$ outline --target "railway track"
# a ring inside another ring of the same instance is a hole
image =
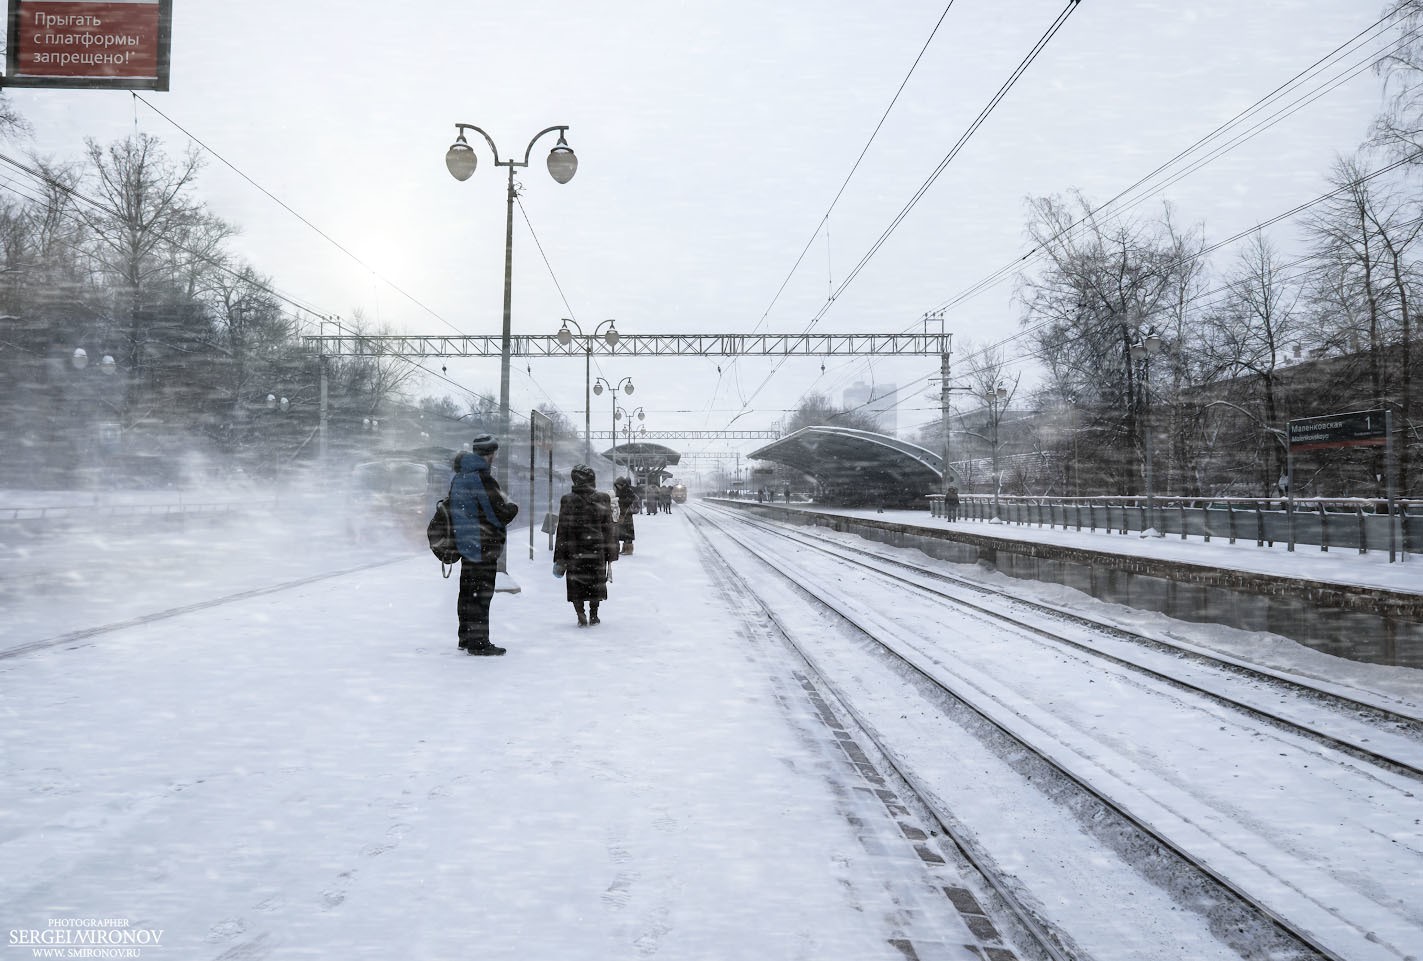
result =
[[[1169,776],[1143,774],[1125,753],[1115,755],[1064,725],[1062,717],[1023,706],[999,680],[906,634],[894,616],[857,606],[827,582],[825,564],[835,565],[862,595],[871,583],[885,585],[887,609],[930,604],[1015,634],[1015,644],[1053,645],[1073,671],[1087,658],[1113,693],[1150,685],[1161,699],[1208,699],[1209,709],[1190,706],[1190,712],[1228,722],[1250,740],[1288,737],[1291,755],[1305,737],[1313,748],[1300,763],[1329,770],[1331,778],[1350,778],[1358,790],[1414,799],[1423,761],[1416,734],[1419,719],[1401,707],[1258,672],[1217,658],[1208,671],[1218,679],[1178,678],[1202,670],[1204,653],[1144,644],[1125,632],[1033,604],[1012,613],[966,595],[985,592],[981,585],[958,583],[951,592],[942,586],[954,579],[870,552],[759,521],[751,526],[817,558],[819,576],[779,548],[729,529],[732,520],[748,523],[742,516],[718,511],[716,535],[709,533],[711,513],[700,507],[692,514],[704,538],[724,537],[872,642],[877,657],[891,659],[914,685],[990,729],[1002,752],[1031,754],[1018,769],[1052,772],[1049,790],[1119,851],[1126,851],[1161,884],[1206,914],[1243,956],[1346,959],[1407,959],[1423,935],[1416,914],[1389,909],[1331,865],[1313,862],[1306,851],[1276,852],[1266,842],[1231,836],[1218,827],[1230,812],[1205,790],[1195,799]],[[935,798],[939,792],[870,720],[851,708],[876,744],[931,808],[960,849],[970,852],[986,848]],[[1025,914],[1024,930],[1038,929],[1066,957],[1083,957],[1053,919],[1035,911],[1029,894],[1013,912]],[[825,656],[813,653],[793,627],[784,631],[802,655],[848,705],[856,700],[818,666]],[[1327,698],[1327,723],[1310,716],[1312,709],[1275,710],[1265,701],[1308,699],[1315,709]],[[1423,865],[1416,829],[1395,840],[1408,847],[1415,871]],[[1145,649],[1153,660],[1172,660],[1178,669],[1152,663],[1107,647]],[[738,573],[745,590],[759,596],[767,584]],[[977,856],[986,878],[994,874],[994,855]],[[1267,692],[1246,697],[1231,687],[1256,686]],[[1013,885],[998,879],[994,889],[1006,886],[1005,903],[1014,901]],[[780,617],[762,600],[768,617]]]
[[[880,738],[854,707],[852,702],[818,665],[816,658],[795,641],[795,631],[784,624],[774,609],[763,601],[747,578],[714,549],[704,551],[715,577],[733,587],[733,593],[749,603],[772,627],[776,635],[796,652],[805,663],[815,687],[829,693],[838,708],[857,729],[858,741],[871,745],[876,754],[880,769],[897,777],[901,787],[901,798],[907,792],[944,832],[962,862],[980,878],[985,889],[992,893],[999,920],[1006,920],[1020,947],[1025,939],[1029,942],[1029,956],[1054,961],[1085,961],[1084,955],[1065,940],[1062,934],[1044,923],[1020,897],[1017,890],[991,860],[982,853],[971,835],[929,800],[932,796],[914,777],[913,772],[896,763]],[[703,544],[710,547],[711,542],[694,518],[693,526],[702,537]],[[689,512],[689,517],[696,518],[696,512]]]
[[[790,540],[818,552],[859,565],[869,571],[934,595],[981,615],[1130,668],[1239,709],[1367,761],[1423,780],[1423,717],[1414,707],[1378,695],[1257,665],[1185,642],[1140,634],[1106,622],[991,587],[977,581],[911,563],[792,526],[731,514],[723,508],[713,508],[754,528]],[[1328,707],[1328,714],[1313,710],[1290,712],[1281,707],[1281,691],[1303,698],[1309,708]],[[1067,624],[1087,629],[1091,634],[1074,637],[1062,632]],[[1193,672],[1186,664],[1209,667],[1208,673]],[[995,603],[985,603],[975,598],[991,598]]]

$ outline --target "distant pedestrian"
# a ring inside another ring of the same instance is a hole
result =
[[[555,543],[553,573],[566,579],[566,599],[574,605],[578,627],[600,624],[599,606],[608,596],[609,565],[618,558],[618,540],[611,499],[608,494],[596,490],[596,476],[591,467],[580,464],[571,469],[572,492],[561,497]]]
[[[505,654],[506,649],[490,642],[489,610],[494,592],[500,555],[504,549],[508,525],[518,513],[518,505],[508,500],[490,472],[499,447],[498,442],[487,433],[474,438],[471,451],[457,455],[454,462],[455,475],[451,483],[450,505],[457,546],[461,555],[461,571],[457,607],[459,647],[471,655],[492,656]]]
[[[766,489],[764,486],[757,489],[756,499],[758,503],[764,503],[766,496]]]
[[[783,492],[786,503],[791,503],[791,488],[788,482],[784,487]]]
[[[945,494],[944,503],[946,519],[951,522],[957,520],[960,504],[960,499],[958,487],[950,485],[947,489]]]
[[[627,477],[617,477],[614,482],[614,496],[617,502],[616,534],[621,544],[621,553],[628,555],[633,554],[635,534],[634,516],[638,508],[638,496]]]

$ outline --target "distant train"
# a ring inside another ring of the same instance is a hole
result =
[[[678,483],[672,486],[671,496],[673,501],[678,504],[686,503],[687,495],[687,489],[684,484]]]

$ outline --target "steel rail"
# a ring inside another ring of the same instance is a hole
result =
[[[1231,673],[1294,689],[1296,693],[1330,703],[1334,708],[1405,726],[1416,736],[1423,736],[1423,717],[1387,705],[1312,684],[1306,679],[1190,645],[1145,636],[1114,625],[949,574],[931,570],[872,551],[836,542],[796,527],[773,526],[764,519],[733,515],[749,525],[787,537],[794,536],[807,547],[863,567],[937,597],[968,607],[981,614],[1151,676],[1290,729],[1356,757],[1423,780],[1423,764],[1387,755],[1377,750],[1200,685],[1037,626],[990,607],[933,588],[844,556],[846,552],[872,558],[878,562],[903,568],[920,577],[942,581],[982,594],[992,595],[1056,618],[1136,644],[1179,656]]]
[[[687,514],[704,547],[703,553],[728,579],[741,586],[741,596],[752,601],[784,641],[805,663],[819,685],[831,693],[839,706],[850,718],[899,778],[908,786],[924,809],[928,811],[963,858],[983,879],[1017,922],[1051,961],[1089,961],[1083,955],[1065,945],[1066,938],[1037,916],[1022,901],[989,857],[978,849],[972,838],[953,817],[932,802],[932,793],[912,771],[898,761],[875,729],[853,706],[851,701],[820,666],[817,660],[795,640],[795,635],[761,597],[753,584],[715,549],[701,526],[709,522],[693,510]]]
[[[1248,892],[1230,878],[1168,838],[1145,819],[1095,787],[1088,780],[1042,750],[970,696],[960,693],[878,636],[874,628],[862,624],[859,618],[843,610],[838,603],[741,537],[721,527],[721,533],[811,597],[877,645],[915,675],[974,714],[1035,757],[1084,794],[1167,853],[1227,894],[1239,905],[1253,912],[1272,926],[1279,936],[1329,961],[1357,961],[1336,952],[1308,933],[1301,931],[1272,907]],[[727,512],[728,516],[741,517]]]

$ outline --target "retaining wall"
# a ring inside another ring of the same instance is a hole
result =
[[[1220,624],[1245,630],[1273,632],[1333,655],[1365,662],[1423,668],[1423,595],[1288,577],[1001,538],[954,529],[923,528],[900,523],[739,501],[720,503],[804,525],[824,527],[899,547],[914,548],[944,561],[982,565],[1014,577],[1066,585],[1105,601],[1158,612],[1184,621]]]

